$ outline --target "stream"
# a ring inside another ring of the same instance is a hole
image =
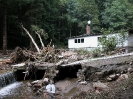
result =
[[[27,85],[27,83],[31,82],[31,80],[22,81],[24,80],[20,79],[22,80],[18,80],[21,78],[22,75],[23,78],[22,71],[18,73],[13,73],[13,71],[4,70],[0,70],[0,99],[43,99],[44,97],[43,95],[40,97],[34,95],[36,94],[32,92],[31,87],[30,89]],[[68,96],[68,97],[77,92],[80,90],[85,89],[86,86],[87,88],[87,85],[83,87],[78,84],[76,84],[77,79],[72,77],[75,77],[75,72],[76,74],[77,69],[81,68],[81,66],[77,66],[77,68],[72,69],[71,72],[70,72],[69,68],[62,69],[59,71],[63,71],[60,74],[60,79],[63,79],[55,83],[56,87],[57,87],[62,90],[61,91],[60,93],[64,96]],[[65,71],[69,71],[69,72],[67,72]],[[20,76],[18,76],[19,74]],[[68,79],[67,77],[68,75]],[[41,98],[42,96],[43,98]],[[80,89],[81,88],[83,89]]]
[[[33,94],[32,96],[32,90],[31,92],[30,88],[26,87],[26,82],[28,81],[24,81],[22,82],[15,82],[4,87],[0,89],[0,99],[32,99]]]
[[[33,99],[29,97],[33,96],[32,93],[31,89],[26,86],[28,81],[16,81],[14,73],[12,71],[0,70],[0,99]]]

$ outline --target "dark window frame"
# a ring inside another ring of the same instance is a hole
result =
[[[78,43],[81,43],[81,39],[78,39]]]
[[[76,43],[78,43],[76,38],[74,41]]]
[[[81,38],[81,43],[84,43],[84,38]]]

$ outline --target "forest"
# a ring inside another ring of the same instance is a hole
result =
[[[34,47],[30,39],[23,29],[22,28],[20,24],[21,24],[27,29],[34,39],[39,46],[40,48],[41,46],[38,36],[37,35],[34,30],[37,28],[43,30],[41,34],[42,38],[43,41],[45,46],[52,40],[52,44],[54,44],[57,48],[62,47],[67,48],[67,39],[72,36],[75,36],[85,34],[87,22],[89,20],[91,20],[91,33],[98,34],[96,33],[101,33],[101,29],[104,28],[116,32],[122,30],[128,31],[133,29],[133,1],[131,0],[0,0],[0,13],[1,11],[0,18],[0,49],[4,51],[8,49],[8,50],[13,49],[17,46],[22,47],[29,48],[27,49]],[[2,52],[5,53],[6,55],[6,52]]]

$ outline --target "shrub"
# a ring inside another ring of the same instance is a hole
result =
[[[108,35],[111,34],[110,30],[104,29],[102,29],[103,34],[99,41],[100,45],[102,45],[102,48],[104,52],[112,51],[113,50],[116,48],[116,43],[117,45],[116,41],[116,37],[114,36]]]

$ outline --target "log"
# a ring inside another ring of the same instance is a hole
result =
[[[43,49],[45,49],[45,47],[41,37],[39,33],[36,32],[36,34],[37,34],[39,38]]]
[[[21,24],[22,29],[24,29],[24,30],[28,35],[33,43],[39,54],[41,54],[40,51],[40,50],[33,38],[30,34],[28,30]]]

